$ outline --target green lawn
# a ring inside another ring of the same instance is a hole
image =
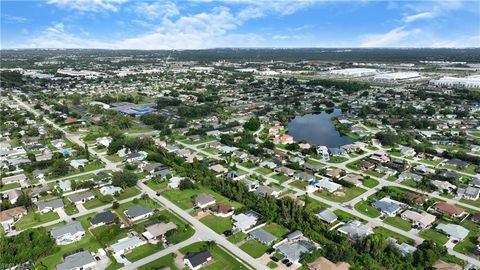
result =
[[[377,209],[372,206],[371,207],[371,203],[367,201],[361,201],[354,205],[355,210],[367,216],[372,218],[376,218],[380,216],[382,214]]]
[[[339,209],[335,210],[334,213],[338,216],[338,220],[344,222],[352,220],[358,220],[359,218],[349,213]]]
[[[297,188],[301,190],[305,190],[309,183],[305,181],[301,180],[296,180],[294,181],[289,183],[289,185]]]
[[[43,214],[31,212],[29,212],[29,213],[18,220],[15,224],[16,231],[17,230],[23,230],[52,221],[56,220],[60,218],[59,215],[55,212],[50,212]]]
[[[279,266],[275,263],[276,262],[270,261],[267,263],[267,265],[270,269],[274,269]]]
[[[364,171],[364,172],[369,175],[376,177],[380,177],[379,178],[384,176],[384,174],[378,172],[371,169],[367,170]]]
[[[290,178],[289,176],[281,174],[277,174],[273,175],[270,177],[282,183],[283,182],[289,180]]]
[[[147,243],[132,250],[132,251],[125,255],[126,258],[131,262],[133,262],[141,259],[157,252],[163,249],[163,246],[160,244],[155,245],[153,244]]]
[[[142,206],[146,208],[158,208],[160,207],[159,203],[158,203],[150,198],[146,199],[147,200],[137,198],[133,200],[126,203],[121,204],[118,208],[119,209],[115,209],[115,212],[119,214],[123,219],[127,220],[127,218],[124,213],[125,210],[132,206],[137,204]]]
[[[71,203],[66,203],[64,209],[65,209],[65,213],[68,215],[71,215],[76,214],[80,211]]]
[[[467,204],[477,207],[480,207],[480,199],[474,200],[461,199],[460,201]]]
[[[257,241],[253,239],[246,242],[240,246],[241,249],[254,258],[258,258],[262,256],[269,248],[268,246]]]
[[[407,179],[403,181],[402,180],[401,184],[407,186],[415,188],[417,188],[417,184],[418,185],[416,181],[409,179]]]
[[[387,217],[384,219],[384,223],[391,225],[405,231],[407,231],[411,230],[411,222],[403,219],[400,217],[396,216],[394,217]]]
[[[339,156],[331,156],[328,162],[331,163],[340,163],[344,162],[348,160],[348,158]]]
[[[364,186],[369,188],[373,188],[379,184],[380,183],[376,180],[371,178],[366,178],[362,180],[363,187]]]
[[[86,230],[86,234],[80,241],[67,245],[59,246],[60,250],[51,255],[41,259],[36,264],[40,270],[45,268],[39,266],[41,265],[46,266],[46,269],[51,269],[55,269],[56,265],[60,264],[63,260],[62,258],[64,254],[74,251],[81,248],[92,252],[96,252],[101,246],[95,239],[91,233]],[[90,226],[89,225],[88,218],[93,216],[96,214],[92,214],[84,216],[76,219],[81,222],[82,226],[86,229]]]
[[[267,175],[272,173],[273,171],[267,168],[262,167],[255,170],[255,171],[263,175]]]
[[[387,180],[392,182],[397,180],[397,177],[393,175],[392,175],[388,177],[387,176]]]
[[[470,231],[467,237],[461,242],[457,244],[454,248],[455,251],[468,255],[474,252],[476,247],[477,239],[479,235],[480,231],[480,227],[475,223],[470,220],[466,220],[460,224],[462,226]]]
[[[140,270],[153,270],[158,269],[164,266],[168,266],[172,270],[176,270],[178,269],[175,264],[174,260],[175,260],[174,254],[170,252],[170,254],[164,256],[138,268]]]
[[[250,162],[246,162],[239,164],[243,167],[248,168],[250,169],[255,167],[256,165],[254,163]]]
[[[168,182],[166,181],[157,182],[153,180],[149,180],[144,183],[149,187],[149,188],[155,191],[168,186]]]
[[[120,231],[111,238],[106,239],[99,243],[105,242],[105,247],[107,247],[111,245],[116,243],[119,240],[124,238],[128,236],[128,230],[129,229],[125,228],[120,230],[118,230]],[[100,238],[101,235],[106,234],[108,230],[112,228],[112,226],[116,226],[114,225],[105,225],[103,226],[102,226],[91,229],[91,232],[96,239]],[[108,234],[111,235],[111,234],[112,233]]]
[[[138,188],[134,187],[129,187],[127,188],[126,188],[117,196],[114,198],[116,199],[120,201],[121,201],[128,198],[133,197],[141,193],[141,192]]]
[[[91,209],[106,205],[110,203],[112,203],[113,199],[110,201],[103,201],[98,198],[96,198],[94,199],[86,202],[82,205],[87,209]]]
[[[198,194],[205,193],[210,194],[215,197],[217,203],[225,204],[230,205],[238,209],[243,205],[237,202],[232,201],[225,197],[215,192],[208,188],[202,187],[197,188],[199,189],[177,190],[168,190],[160,194],[165,197],[174,203],[178,206],[183,209],[189,209],[193,207],[193,201]]]
[[[443,245],[448,242],[448,237],[445,235],[439,232],[438,232],[432,228],[429,229],[421,231],[418,235],[423,238],[429,240],[431,240],[441,245]]]
[[[20,187],[20,184],[18,183],[8,183],[10,184],[6,184],[0,187],[0,192],[1,192],[12,189]]]
[[[233,226],[232,219],[229,217],[218,217],[213,215],[209,215],[201,219],[201,222],[219,234],[224,234],[222,233],[228,230],[231,230]]]
[[[262,227],[264,230],[279,238],[283,238],[285,235],[289,233],[289,230],[283,226],[276,223],[271,223]]]
[[[392,231],[387,229],[383,227],[376,227],[374,230],[375,233],[378,234],[382,235],[385,239],[389,237],[393,237],[393,238],[397,239],[398,243],[403,243],[414,244],[415,242],[414,240],[410,238]]]
[[[298,197],[298,198],[304,201],[305,201],[305,207],[310,210],[314,212],[319,209],[322,208],[330,208],[331,206],[327,204],[310,197],[307,198],[305,195],[302,195]]]
[[[246,238],[247,236],[246,234],[240,231],[236,233],[235,234],[230,236],[227,238],[230,242],[235,244],[240,242]]]
[[[109,155],[105,157],[107,158],[106,159],[110,160],[112,162],[116,163],[120,162],[124,160],[124,157],[121,157],[117,155]]]
[[[349,201],[358,196],[366,192],[366,190],[362,188],[354,186],[355,187],[347,188],[342,188],[336,192],[334,193],[343,192],[345,196],[336,195],[325,190],[319,190],[314,193],[321,197],[334,202],[345,202]]]

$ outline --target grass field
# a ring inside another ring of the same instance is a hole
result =
[[[355,220],[359,219],[355,216],[349,213],[339,209],[338,209],[333,212],[338,216],[338,218],[339,220],[345,222],[351,220]]]
[[[282,183],[283,182],[289,180],[290,178],[289,176],[281,174],[277,174],[273,175],[270,177]]]
[[[355,187],[347,188],[342,188],[338,191],[336,192],[342,192],[345,194],[344,196],[334,195],[334,193],[331,193],[325,190],[319,190],[314,193],[321,197],[334,202],[345,202],[349,201],[358,196],[364,193],[366,190],[362,188],[354,186]]]
[[[6,184],[0,187],[0,192],[1,192],[12,189],[20,187],[20,184],[18,183],[8,183],[10,184]]]
[[[376,218],[380,216],[381,215],[380,211],[379,211],[370,204],[369,202],[365,201],[361,201],[356,204],[355,204],[354,208],[359,212],[363,214],[372,218]]]
[[[218,217],[213,215],[209,215],[201,219],[201,222],[219,234],[224,234],[222,233],[228,230],[231,230],[233,225],[232,220],[230,217],[222,218],[224,217]]]
[[[166,181],[157,182],[153,180],[149,180],[144,183],[149,187],[149,188],[155,191],[159,189],[164,188],[168,186],[168,182]]]
[[[121,191],[120,194],[114,198],[116,199],[120,201],[121,201],[128,198],[133,197],[141,193],[141,192],[138,188],[134,187],[129,187]]]
[[[43,214],[31,212],[29,212],[29,213],[18,220],[15,224],[16,231],[17,230],[23,230],[39,225],[52,221],[56,220],[60,218],[58,214],[55,212],[50,212]]]
[[[263,175],[267,175],[272,173],[273,171],[267,168],[262,167],[255,170],[255,171]]]
[[[396,216],[394,217],[388,217],[384,219],[384,223],[391,225],[405,231],[407,231],[411,230],[411,222],[408,221],[401,218],[401,217]]]
[[[376,180],[371,178],[366,178],[362,180],[363,187],[364,186],[369,188],[373,188],[379,184],[380,183]]]
[[[160,243],[156,245],[147,243],[132,250],[132,251],[125,255],[126,258],[131,262],[133,262],[143,258],[159,251],[163,249],[163,247]]]
[[[421,231],[418,235],[423,238],[429,240],[431,240],[441,245],[443,245],[448,242],[448,237],[445,235],[439,232],[438,232],[432,228],[429,229]]]
[[[253,239],[246,242],[240,246],[241,249],[254,258],[258,258],[262,256],[267,251],[269,247]]]
[[[305,190],[309,183],[302,180],[296,180],[294,181],[289,183],[289,185],[297,188],[301,190]]]
[[[279,238],[283,238],[285,235],[289,233],[289,230],[283,226],[276,223],[271,223],[262,227],[264,230]]]
[[[235,235],[230,236],[227,238],[230,242],[235,244],[240,242],[244,240],[247,236],[246,234],[240,231],[234,234]]]
[[[138,268],[140,270],[150,270],[159,269],[164,266],[168,266],[171,270],[176,270],[178,269],[175,264],[174,261],[174,255],[175,254],[171,253],[169,254],[164,256]]]

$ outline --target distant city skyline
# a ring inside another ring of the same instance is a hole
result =
[[[105,0],[49,0],[45,1],[1,1],[1,48],[88,48],[111,49],[201,49],[225,47],[275,47],[279,48],[314,47],[458,47],[480,47],[480,1],[323,1],[305,0],[301,1],[233,0],[151,1]]]

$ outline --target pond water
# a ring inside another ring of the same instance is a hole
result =
[[[329,147],[337,147],[355,142],[355,140],[347,136],[341,135],[336,129],[331,119],[331,118],[342,114],[341,110],[337,109],[330,114],[323,112],[319,114],[307,114],[302,116],[298,116],[291,120],[288,125],[288,132],[297,142],[303,140],[307,141],[310,144],[314,144],[323,145]]]

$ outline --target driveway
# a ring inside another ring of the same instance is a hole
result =
[[[69,218],[70,217],[66,214],[64,209],[62,208],[60,209],[56,209],[55,212],[59,215],[60,219],[65,220]]]
[[[80,214],[86,212],[87,212],[87,210],[84,206],[83,204],[77,204],[76,206],[79,211]]]

